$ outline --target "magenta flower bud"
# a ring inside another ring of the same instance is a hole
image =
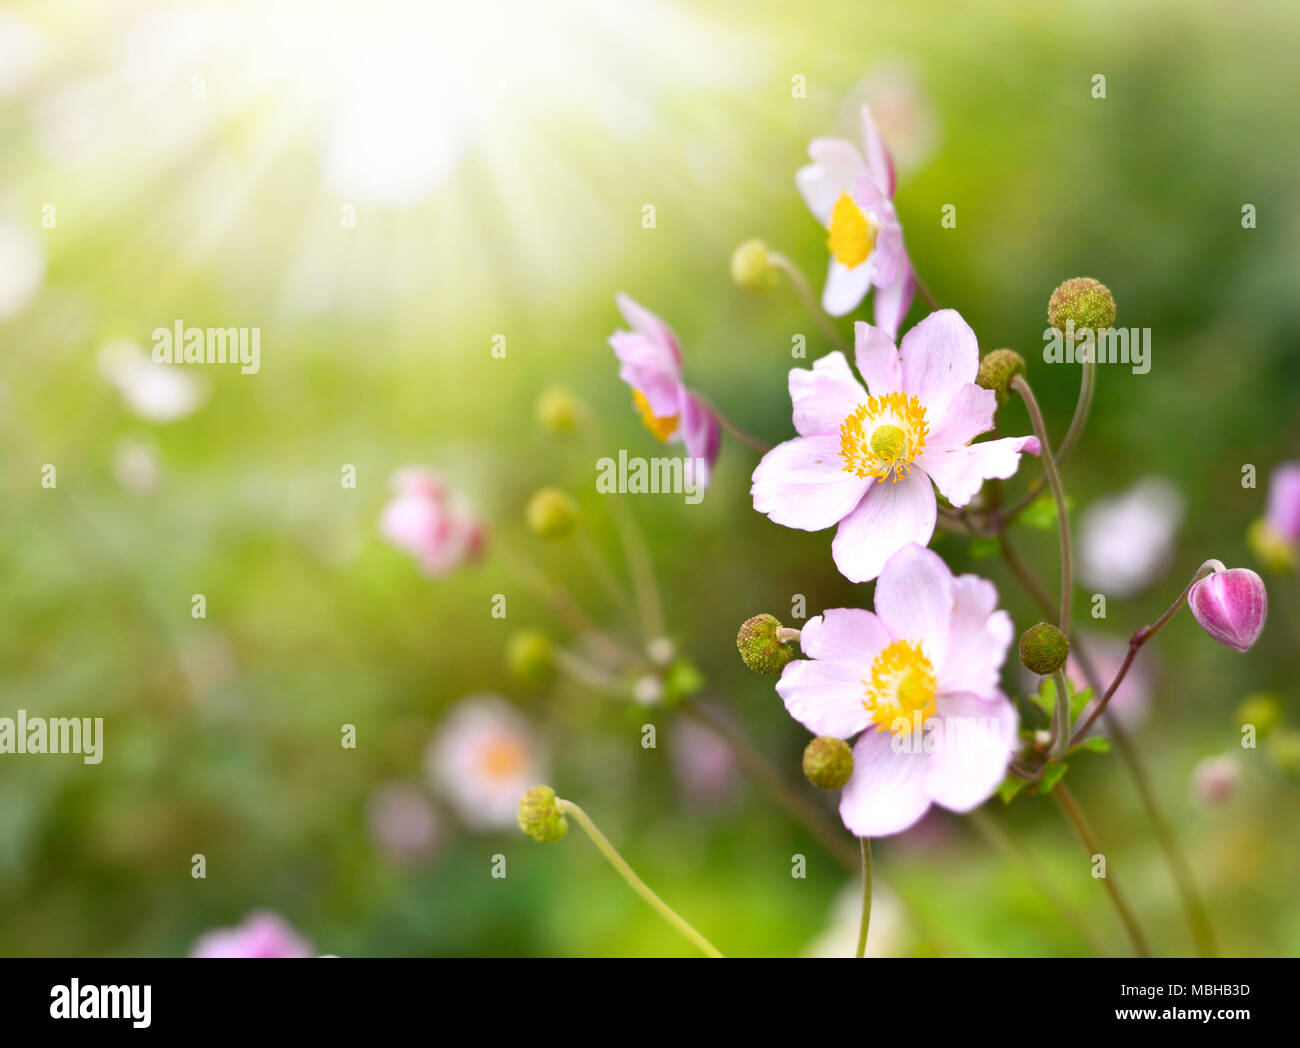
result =
[[[1188,604],[1198,623],[1216,641],[1242,652],[1247,651],[1259,637],[1267,618],[1267,594],[1262,578],[1251,569],[1237,568],[1218,571],[1202,579],[1193,586],[1188,598]]]
[[[1300,462],[1288,462],[1280,465],[1273,471],[1270,481],[1266,521],[1268,529],[1272,534],[1288,543],[1300,543]]]

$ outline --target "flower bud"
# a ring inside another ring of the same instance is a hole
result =
[[[1280,574],[1286,574],[1296,569],[1298,560],[1297,547],[1280,536],[1271,528],[1265,518],[1258,518],[1249,526],[1246,537],[1248,545],[1255,556],[1268,570]]]
[[[1259,693],[1247,697],[1238,707],[1236,714],[1239,726],[1253,725],[1257,739],[1262,739],[1268,736],[1282,723],[1282,706],[1274,695],[1263,693]]]
[[[529,502],[526,511],[526,517],[529,528],[540,537],[549,539],[564,537],[571,533],[577,523],[578,511],[577,505],[571,497],[558,489],[548,488],[537,492]]]
[[[1290,778],[1300,780],[1300,732],[1289,730],[1277,732],[1270,741],[1268,755],[1276,767]]]
[[[778,640],[775,632],[782,626],[774,616],[765,613],[749,618],[740,628],[737,638],[737,647],[746,666],[755,673],[771,675],[779,674],[794,655],[793,647]]]
[[[538,785],[528,790],[523,796],[519,804],[517,820],[520,829],[537,842],[548,843],[560,840],[567,832],[567,822],[558,807],[555,791],[550,786]]]
[[[1110,291],[1095,279],[1082,277],[1068,280],[1057,287],[1050,297],[1048,308],[1048,319],[1050,326],[1064,333],[1070,321],[1075,333],[1109,328],[1113,325],[1116,315],[1116,304]]]
[[[1005,404],[1010,397],[1009,386],[1015,375],[1025,373],[1026,367],[1024,359],[1013,350],[1004,348],[991,351],[980,360],[976,381],[980,387],[994,391],[999,405]]]
[[[748,291],[763,292],[771,290],[776,285],[776,272],[769,258],[767,246],[762,240],[755,238],[744,241],[734,250],[730,263],[731,278],[738,286]]]
[[[580,408],[577,399],[567,387],[553,386],[542,392],[535,405],[535,416],[538,423],[545,431],[554,434],[568,433],[576,427],[578,421]]]
[[[524,683],[539,687],[548,684],[554,678],[555,666],[551,643],[546,634],[539,630],[523,630],[513,634],[507,642],[506,655],[507,666],[512,675]]]
[[[1188,603],[1194,616],[1205,632],[1218,642],[1241,652],[1247,651],[1256,641],[1263,629],[1267,615],[1267,593],[1261,577],[1250,569],[1236,568],[1218,571],[1198,581],[1189,592]]]
[[[853,771],[852,751],[844,740],[828,736],[820,736],[813,739],[804,750],[802,761],[803,771],[808,780],[818,788],[829,790],[839,789],[845,785]]]
[[[1023,665],[1032,672],[1040,676],[1050,676],[1065,664],[1069,650],[1069,639],[1056,627],[1046,622],[1040,622],[1023,633],[1019,642],[1019,657]]]

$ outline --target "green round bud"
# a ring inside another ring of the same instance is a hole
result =
[[[1236,713],[1239,726],[1254,725],[1257,738],[1262,739],[1270,735],[1281,723],[1283,715],[1280,701],[1272,694],[1258,693],[1247,697],[1238,707]]]
[[[730,263],[730,270],[733,281],[741,288],[755,292],[764,292],[774,289],[776,282],[776,271],[770,260],[766,244],[762,240],[754,238],[741,243],[733,252]]]
[[[1111,327],[1116,317],[1116,304],[1111,292],[1095,279],[1082,277],[1067,280],[1055,289],[1050,298],[1048,308],[1048,319],[1050,326],[1063,333],[1070,321],[1076,333],[1086,330],[1094,331]]]
[[[1027,367],[1024,360],[1017,352],[1004,348],[991,351],[980,360],[976,381],[980,387],[994,391],[999,405],[1005,404],[1010,396],[1010,384],[1016,375],[1025,373]]]
[[[578,401],[568,388],[561,386],[554,386],[542,392],[536,403],[535,416],[539,425],[548,433],[559,434],[571,432],[577,425],[580,410]]]
[[[540,687],[550,683],[555,673],[555,665],[551,643],[546,634],[539,630],[522,630],[511,635],[507,643],[506,654],[507,667],[513,676],[527,684]]]
[[[1290,778],[1300,780],[1300,732],[1292,730],[1280,730],[1275,733],[1269,744],[1268,754],[1277,768]]]
[[[819,736],[811,741],[804,750],[802,761],[803,772],[809,781],[818,788],[829,790],[839,789],[845,785],[853,772],[853,760],[851,748],[844,740],[827,736]]]
[[[1040,622],[1023,633],[1019,642],[1019,656],[1023,665],[1032,672],[1041,676],[1049,676],[1065,665],[1069,649],[1069,640],[1057,627],[1045,622]]]
[[[776,631],[781,628],[780,622],[771,614],[761,614],[748,619],[741,627],[737,636],[737,647],[746,666],[755,673],[771,675],[779,674],[785,666],[795,656],[792,647],[777,638]]]
[[[1265,519],[1261,517],[1252,522],[1247,531],[1247,543],[1255,556],[1267,569],[1279,574],[1287,574],[1295,570],[1298,560],[1298,550],[1295,546],[1276,534],[1269,528]]]
[[[538,785],[526,791],[519,804],[517,820],[520,829],[538,843],[550,843],[560,840],[567,832],[567,821],[559,810],[555,792],[550,786]]]
[[[526,517],[529,528],[540,537],[549,539],[564,537],[571,533],[576,525],[578,517],[578,508],[576,502],[567,494],[557,489],[548,488],[538,491],[529,501],[526,511]]]

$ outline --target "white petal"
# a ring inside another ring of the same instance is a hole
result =
[[[920,469],[914,469],[903,480],[879,482],[868,479],[870,486],[856,508],[842,520],[832,545],[833,558],[841,573],[852,582],[865,582],[877,577],[889,557],[908,543],[928,543],[934,529],[936,517],[936,499],[929,479]]]
[[[927,450],[941,450],[966,445],[977,436],[993,429],[996,406],[996,396],[994,392],[971,383],[960,388],[950,401],[943,417],[936,425],[931,425],[927,441]]]
[[[877,615],[865,609],[829,609],[809,620],[802,630],[799,645],[804,655],[810,658],[856,664],[859,677],[867,674],[876,656],[890,641],[891,637]]]
[[[992,582],[967,574],[955,578],[952,585],[953,601],[948,652],[945,662],[938,668],[938,687],[941,692],[969,692],[982,696],[992,695],[997,689],[1003,663],[1014,634],[1011,619],[1005,611],[996,610],[997,592]]]
[[[892,338],[878,327],[860,321],[855,324],[855,361],[871,395],[878,396],[902,390],[902,366],[897,349]]]
[[[812,531],[822,530],[840,521],[858,505],[872,480],[844,471],[840,452],[839,433],[807,437],[798,437],[780,444],[765,455],[753,473],[751,491],[755,510],[769,516],[774,522],[789,527]]]
[[[822,226],[828,227],[835,203],[843,193],[851,191],[855,178],[866,169],[865,162],[853,143],[837,138],[818,138],[811,141],[808,152],[814,163],[798,170],[795,177],[796,187],[811,212]]]
[[[928,446],[914,465],[926,471],[944,496],[956,507],[966,506],[978,492],[987,478],[1007,479],[1017,472],[1021,451],[1038,452],[1038,439],[1030,437],[1004,438],[933,452]]]
[[[968,694],[939,695],[936,715],[946,723],[942,741],[931,756],[925,784],[929,797],[943,807],[960,812],[970,811],[989,798],[1004,778],[1017,738],[1018,716],[1013,705],[1001,694],[991,701]]]
[[[842,792],[839,810],[844,825],[858,837],[881,837],[902,832],[919,820],[931,804],[925,785],[931,756],[923,753],[894,752],[891,732],[869,729],[860,736],[853,750],[854,766],[852,775]]]
[[[955,310],[945,309],[930,314],[907,332],[900,345],[905,392],[917,396],[926,410],[930,425],[937,428],[941,424],[949,402],[964,385],[975,382],[978,368],[978,343],[974,332]]]
[[[832,257],[829,263],[828,273],[822,300],[823,309],[831,316],[837,317],[846,315],[858,306],[869,291],[874,270],[869,260],[850,269]]]
[[[843,354],[838,351],[834,351],[814,362],[812,369],[794,368],[789,372],[789,389],[793,407],[793,421],[797,432],[802,436],[831,433],[838,435],[843,421],[866,401],[866,393],[853,375]]]
[[[786,664],[776,689],[791,716],[815,735],[827,735],[839,738],[849,738],[866,727],[870,718],[864,705],[865,693],[861,670],[855,664],[801,659]]]
[[[947,659],[954,597],[952,573],[936,553],[916,544],[908,544],[888,559],[880,574],[875,593],[875,611],[894,638],[920,642],[934,668],[942,667]]]

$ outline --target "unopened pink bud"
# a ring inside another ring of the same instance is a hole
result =
[[[1238,651],[1247,651],[1259,637],[1267,617],[1267,594],[1262,578],[1251,569],[1237,568],[1219,571],[1199,581],[1192,587],[1188,600],[1193,615],[1204,630],[1215,640]]]

